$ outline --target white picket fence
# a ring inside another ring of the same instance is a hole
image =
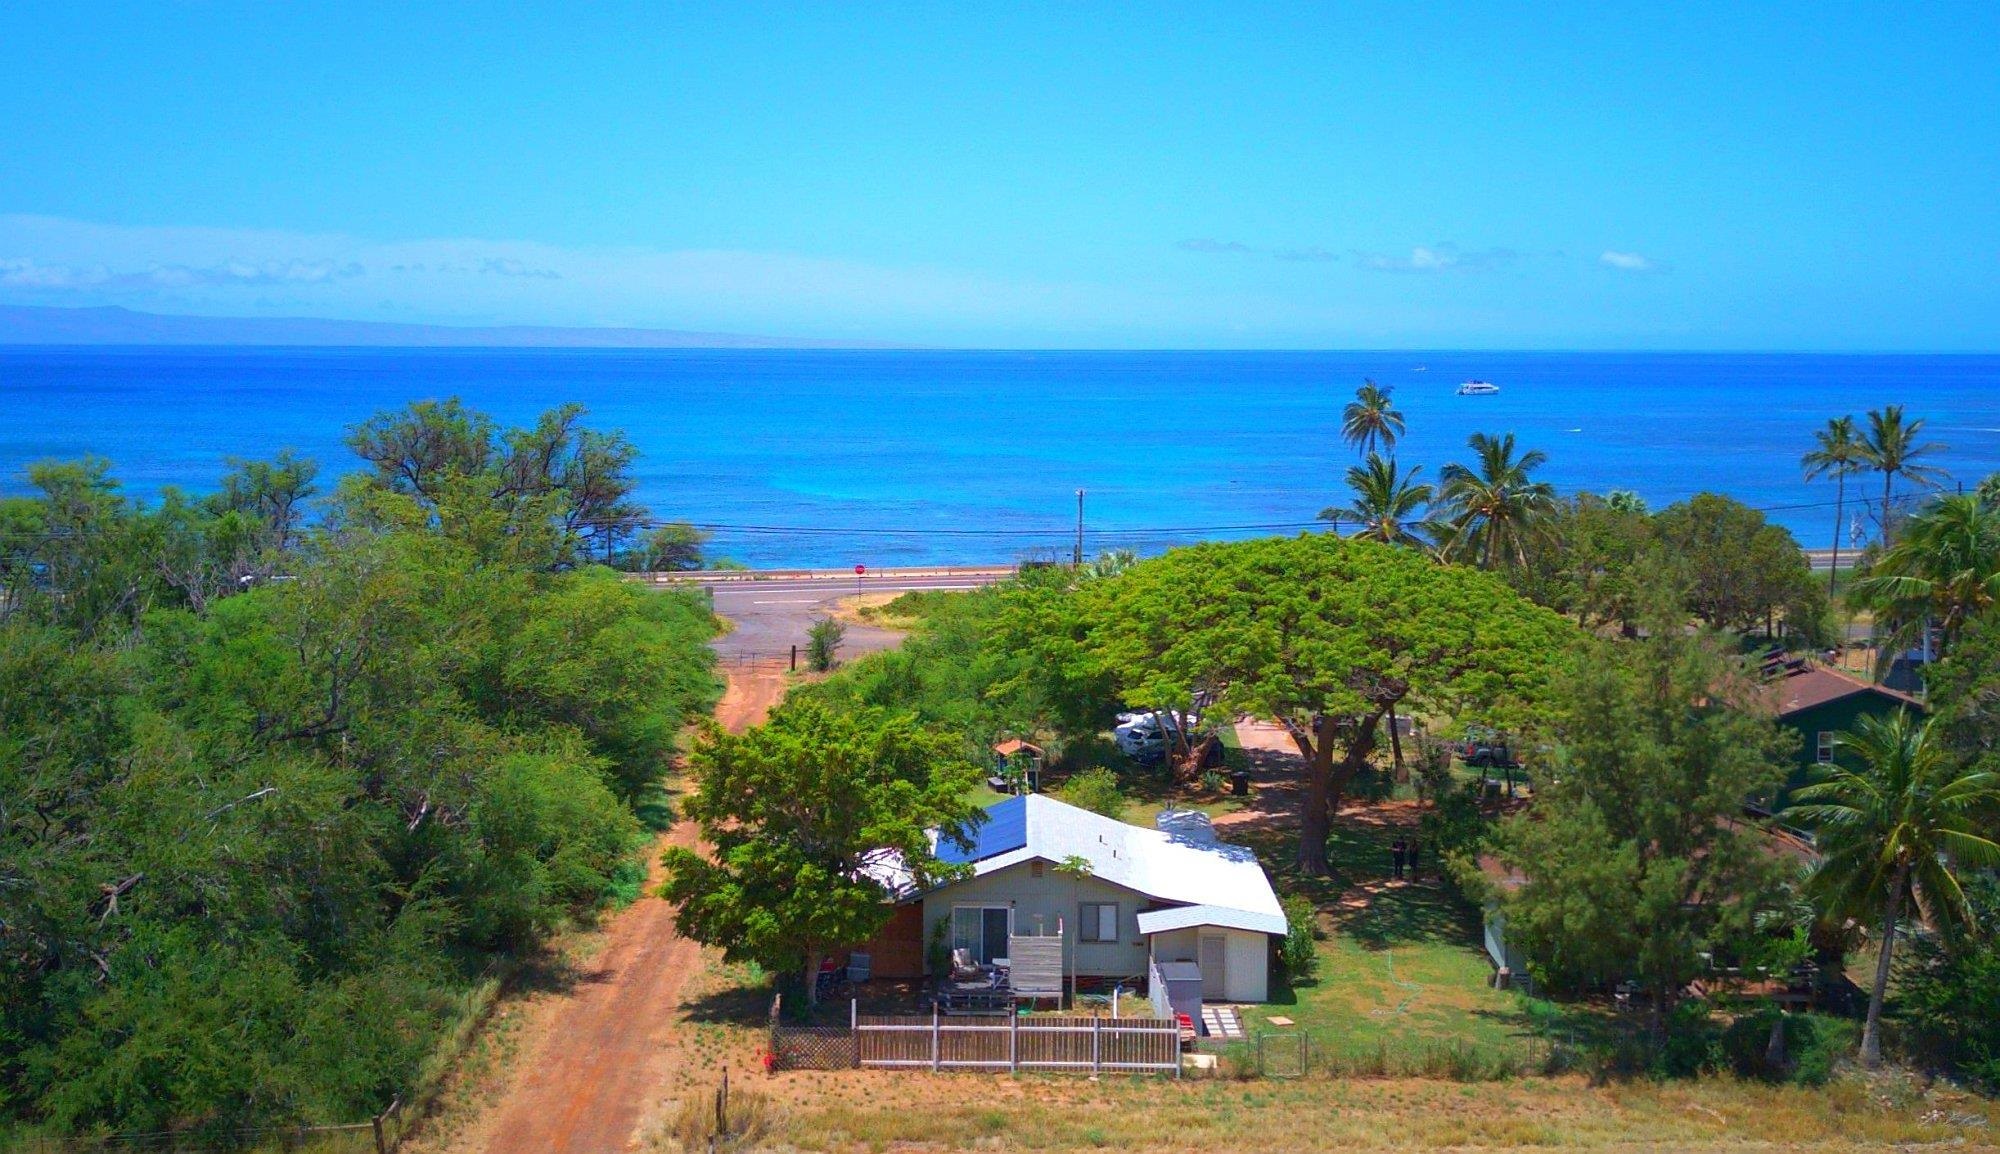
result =
[[[1145,1018],[1062,1017],[948,1018],[935,1014],[928,1016],[852,1016],[856,1064],[863,1067],[944,1070],[1109,1072],[1181,1074],[1180,1034],[1173,1020]]]

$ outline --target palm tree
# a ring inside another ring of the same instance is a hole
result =
[[[1917,463],[1918,458],[1947,448],[1939,443],[1919,443],[1917,439],[1925,423],[1921,418],[1905,422],[1902,405],[1890,405],[1880,410],[1871,410],[1868,415],[1869,429],[1863,442],[1863,459],[1869,469],[1881,473],[1884,479],[1880,526],[1883,540],[1886,544],[1889,534],[1893,482],[1899,476],[1914,484],[1934,489],[1944,475],[1941,469]]]
[[[1815,827],[1822,856],[1810,885],[1832,915],[1880,918],[1881,940],[1861,1048],[1862,1061],[1872,1067],[1881,1063],[1880,1019],[1898,924],[1908,905],[1931,927],[1944,932],[1967,923],[1971,914],[1955,870],[2000,864],[2000,845],[1980,830],[1980,813],[2000,800],[2000,775],[1962,769],[1934,734],[1931,721],[1917,721],[1901,710],[1891,717],[1862,717],[1852,730],[1835,735],[1836,761],[1813,783],[1795,792],[1796,803],[1786,809],[1787,818]]]
[[[1833,477],[1837,483],[1835,530],[1829,579],[1829,595],[1834,591],[1840,552],[1840,537],[1844,520],[1844,490],[1847,477],[1862,470],[1866,462],[1866,446],[1857,433],[1854,421],[1850,415],[1829,419],[1825,428],[1815,433],[1816,447],[1801,458],[1805,480],[1811,481],[1823,475]]]
[[[1405,425],[1402,412],[1392,407],[1391,394],[1393,390],[1380,388],[1372,379],[1365,379],[1352,401],[1344,408],[1342,436],[1362,454],[1373,452],[1378,441],[1384,450],[1393,450],[1396,439],[1403,433]]]
[[[1432,486],[1415,481],[1422,466],[1401,473],[1395,460],[1370,452],[1365,464],[1348,468],[1347,481],[1355,495],[1352,505],[1322,509],[1318,519],[1334,522],[1350,522],[1361,526],[1356,536],[1395,545],[1425,547],[1426,543],[1412,529],[1422,521],[1419,511],[1432,500]]]
[[[1606,493],[1603,499],[1606,507],[1619,512],[1644,516],[1650,513],[1648,504],[1642,496],[1633,490],[1615,489]]]
[[[1546,454],[1536,449],[1515,458],[1515,436],[1511,433],[1498,437],[1476,432],[1467,441],[1477,460],[1476,468],[1454,463],[1443,468],[1438,496],[1446,515],[1439,549],[1444,556],[1467,558],[1484,568],[1527,564],[1527,546],[1538,536],[1559,502],[1552,484],[1531,480],[1528,474],[1546,462]]]
[[[1950,649],[1967,623],[2000,601],[2000,510],[1974,494],[1949,495],[1933,502],[1909,520],[1898,539],[1854,586],[1858,599],[1878,607],[1905,632],[1934,624],[1940,632],[1944,648]]]

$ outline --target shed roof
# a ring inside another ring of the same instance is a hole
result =
[[[1148,935],[1199,926],[1231,928],[1276,935],[1287,933],[1288,923],[1282,913],[1275,914],[1204,904],[1143,911],[1136,916],[1140,933]]]

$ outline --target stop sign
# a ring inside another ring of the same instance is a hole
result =
[[[857,576],[864,575],[866,571],[866,568],[865,564],[855,564],[854,569]]]

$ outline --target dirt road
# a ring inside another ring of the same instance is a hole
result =
[[[677,1040],[676,1029],[684,985],[699,963],[700,947],[674,932],[673,907],[658,897],[658,851],[669,845],[693,845],[696,827],[684,822],[658,841],[645,895],[609,921],[605,946],[566,992],[538,995],[518,1011],[527,1018],[520,1031],[524,1050],[492,1109],[452,1139],[448,1150],[470,1154],[610,1154],[637,1148],[646,1109],[665,1079]],[[724,727],[738,733],[760,721],[785,691],[782,674],[733,674],[716,713]]]

